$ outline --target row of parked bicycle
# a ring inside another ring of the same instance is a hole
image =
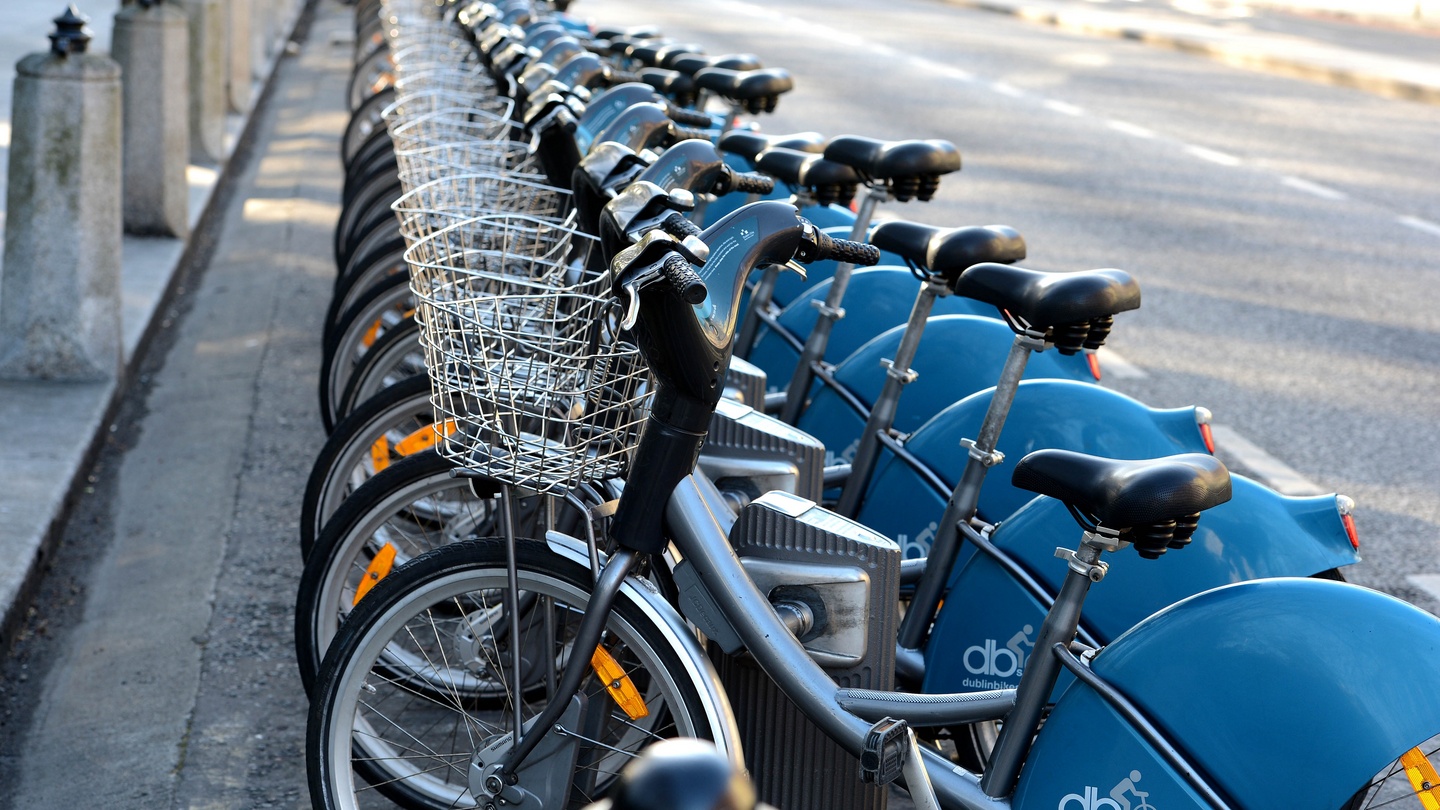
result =
[[[1342,569],[1360,559],[1348,498],[1283,496],[1216,461],[1205,408],[1155,409],[1099,385],[1097,355],[1120,314],[1141,305],[1138,281],[1116,269],[1053,273],[1022,268],[1026,242],[1010,226],[940,227],[874,216],[877,206],[930,201],[961,158],[949,141],[765,133],[752,121],[794,88],[791,76],[750,54],[712,55],[650,29],[602,29],[530,0],[360,0],[343,156],[346,176],[319,397],[328,437],[305,490],[300,534],[305,563],[296,609],[297,660],[312,703],[306,761],[316,807],[579,807],[601,799],[644,807],[619,774],[651,741],[698,736],[754,778],[761,799],[784,808],[884,807],[894,782],[920,807],[1298,807],[1433,806],[1440,781],[1426,756],[1440,727],[1440,620],[1396,599],[1343,583]]]

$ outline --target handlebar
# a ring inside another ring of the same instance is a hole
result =
[[[731,180],[730,191],[751,194],[765,195],[771,193],[775,187],[775,181],[771,176],[753,172],[734,172]]]
[[[661,267],[662,275],[672,288],[686,303],[694,305],[703,302],[708,294],[705,283],[694,270],[689,261],[679,254],[671,253],[665,257]]]
[[[707,129],[713,126],[714,122],[709,115],[701,112],[686,109],[674,104],[666,104],[666,115],[678,124],[687,126]]]
[[[811,225],[812,232],[802,243],[794,258],[802,262],[809,263],[826,259],[832,259],[858,266],[872,266],[878,264],[880,257],[879,248],[866,243],[834,238]]]

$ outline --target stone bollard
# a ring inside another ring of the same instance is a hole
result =
[[[124,93],[123,138],[123,217],[125,230],[130,233],[184,238],[188,232],[189,190],[185,172],[189,153],[189,61],[187,17],[182,11],[151,0],[125,5],[115,16],[111,55],[121,64]]]
[[[121,169],[121,88],[119,64],[104,55],[86,53],[90,37],[73,5],[56,22],[51,52],[32,54],[19,61],[14,85],[4,265],[0,269],[0,378],[93,381],[115,377],[120,369]]]
[[[252,74],[252,55],[251,36],[252,0],[230,0],[227,4],[228,20],[226,27],[228,60],[227,83],[229,109],[234,112],[243,113],[248,109],[251,99],[253,79]]]
[[[181,4],[189,18],[190,136],[190,159],[198,163],[218,164],[223,159],[226,112],[228,108],[226,89],[227,62],[225,29],[226,15],[220,0],[182,0]]]

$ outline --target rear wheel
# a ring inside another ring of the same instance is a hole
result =
[[[533,540],[517,541],[520,666],[513,663],[505,598],[508,586],[503,539],[460,542],[420,557],[376,587],[342,629],[326,661],[312,701],[307,740],[307,761],[312,804],[329,809],[380,806],[377,792],[407,807],[478,807],[470,788],[472,762],[493,763],[510,747],[517,705],[521,727],[546,707],[562,666],[572,657],[570,644],[588,600],[592,579],[589,569]],[[670,626],[660,623],[633,592],[616,600],[599,649],[582,651],[592,662],[577,697],[519,771],[519,786],[537,796],[545,808],[579,808],[604,794],[628,761],[650,742],[681,735],[717,740],[722,710],[702,698],[709,693],[696,681],[713,675]]]
[[[1374,810],[1382,807],[1397,810],[1413,810],[1433,808],[1440,804],[1440,775],[1436,775],[1440,762],[1440,735],[1407,752],[1380,772],[1364,787],[1359,790],[1340,810]]]

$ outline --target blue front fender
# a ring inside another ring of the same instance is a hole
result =
[[[1331,808],[1341,806],[1380,769],[1440,730],[1440,619],[1392,597],[1355,586],[1314,579],[1256,580],[1208,591],[1169,607],[1122,635],[1095,657],[1092,670],[1137,706],[1237,808]],[[1016,791],[1015,807],[1056,808],[1077,785],[1099,785],[1102,797],[1110,781],[1129,770],[1144,770],[1139,786],[1164,802],[1170,795],[1167,776],[1144,761],[1146,747],[1090,688],[1077,682],[1066,690],[1038,736]]]

